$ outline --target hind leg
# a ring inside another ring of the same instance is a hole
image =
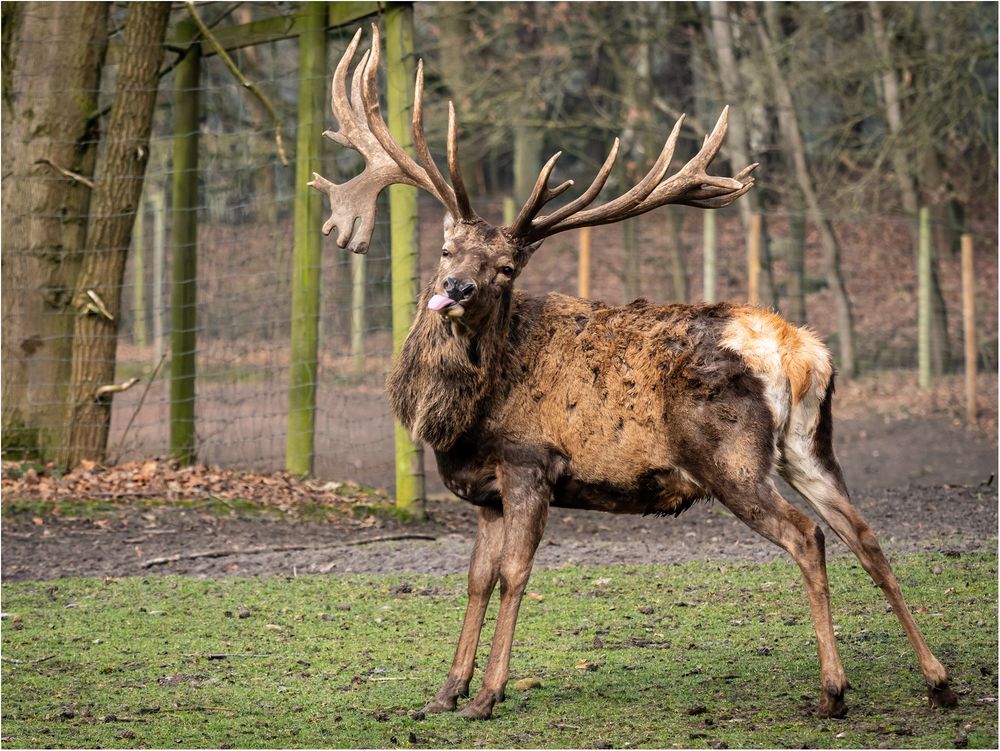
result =
[[[931,652],[908,608],[897,580],[872,530],[850,502],[840,466],[831,450],[816,449],[814,445],[798,446],[793,442],[786,446],[785,463],[781,470],[782,475],[809,503],[851,550],[874,581],[882,590],[903,627],[916,654],[927,686],[929,700],[932,705],[944,707],[957,706],[957,698],[949,686],[946,670]]]
[[[817,636],[822,689],[818,712],[821,717],[843,717],[847,711],[843,695],[849,685],[838,654],[831,615],[823,533],[816,524],[781,497],[769,479],[761,482],[750,492],[739,490],[720,494],[720,500],[742,521],[755,531],[784,549],[794,558],[802,573]]]

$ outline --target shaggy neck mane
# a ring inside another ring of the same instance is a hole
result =
[[[426,307],[432,292],[428,286],[421,295],[416,319],[387,379],[386,387],[392,411],[418,440],[426,442],[438,450],[447,450],[481,419],[502,377],[508,352],[512,301],[509,291],[477,326],[475,331],[468,331]]]

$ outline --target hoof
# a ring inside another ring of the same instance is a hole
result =
[[[928,687],[928,697],[930,706],[934,707],[951,708],[958,706],[958,701],[957,697],[951,689],[947,682],[946,682],[937,687]]]
[[[817,711],[818,716],[825,719],[832,718],[840,719],[846,716],[848,712],[848,707],[844,699],[844,691],[827,689],[823,693],[821,697],[820,705]]]
[[[484,720],[491,718],[494,705],[500,698],[503,692],[496,694],[490,691],[481,690],[476,696],[458,715],[459,716],[467,719]]]
[[[459,712],[457,716],[467,719],[480,720],[487,720],[492,718],[492,706],[478,706],[474,703],[470,703],[466,708]]]
[[[446,699],[435,697],[422,708],[418,713],[423,715],[454,711],[457,707],[457,697],[453,697]]]

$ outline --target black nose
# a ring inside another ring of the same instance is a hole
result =
[[[473,294],[476,289],[476,284],[471,281],[462,282],[453,277],[448,276],[444,282],[444,291],[449,297],[457,302],[461,302],[467,299]]]

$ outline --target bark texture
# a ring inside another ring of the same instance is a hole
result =
[[[93,176],[98,140],[97,97],[106,48],[109,4],[97,2],[71,3],[32,2],[3,4],[2,209],[2,398],[3,448],[6,456],[36,455],[43,460],[55,458],[64,414],[69,379],[73,321],[70,305],[80,265],[92,192],[85,182],[57,171],[57,167],[88,180]]]
[[[83,261],[72,302],[74,313],[73,346],[69,413],[62,442],[63,462],[71,467],[83,459],[102,461],[106,450],[111,410],[111,396],[97,396],[97,388],[113,382],[122,282],[135,212],[139,203],[149,150],[149,139],[157,93],[160,65],[164,55],[163,41],[170,10],[169,3],[130,3],[124,29],[124,49],[118,73],[108,129],[109,138],[95,183],[92,212]],[[107,312],[94,312],[94,297],[99,298]]]

